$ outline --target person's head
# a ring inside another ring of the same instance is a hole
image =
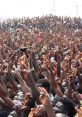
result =
[[[54,111],[57,113],[64,113],[65,109],[65,108],[63,103],[59,101],[59,102],[56,103],[55,107],[53,107]]]
[[[50,83],[45,79],[41,79],[43,80],[39,80],[38,83],[39,83],[41,87],[45,88],[48,93],[50,89]]]
[[[68,117],[72,117],[75,116],[76,112],[75,107],[74,109],[75,105],[69,98],[65,97],[63,97],[62,99],[61,97],[61,102],[62,102],[66,111],[66,114],[70,116]]]
[[[24,102],[26,106],[29,106],[29,108],[34,108],[35,106],[35,101],[33,97],[30,93],[27,93],[25,97]]]
[[[46,111],[45,107],[43,105],[39,105],[35,108],[32,108],[30,113],[29,113],[28,117],[48,117]]]

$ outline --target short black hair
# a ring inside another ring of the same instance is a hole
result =
[[[35,106],[35,100],[33,99],[31,99],[28,104],[30,108],[34,108]]]
[[[48,88],[47,89],[49,93],[50,87],[50,83],[45,79],[40,79],[42,80],[38,80],[39,87],[40,86],[44,88]]]
[[[75,107],[74,109],[75,105],[72,101],[72,100],[67,97],[63,97],[62,99],[61,97],[61,102],[64,104],[65,108],[66,109],[69,116],[70,117],[71,117],[75,116],[76,112]]]

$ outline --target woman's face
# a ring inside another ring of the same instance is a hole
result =
[[[46,111],[44,107],[42,106],[44,105],[39,105],[35,108],[33,108],[28,116],[29,117],[47,117]]]

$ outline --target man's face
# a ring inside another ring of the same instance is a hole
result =
[[[44,107],[42,106],[44,105],[39,105],[35,108],[33,108],[28,116],[29,117],[47,117],[47,115]]]

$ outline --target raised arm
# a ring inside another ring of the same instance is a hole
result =
[[[54,111],[53,112],[53,107],[52,107],[49,95],[44,88],[40,88],[40,93],[41,93],[39,98],[41,102],[45,107],[47,112],[48,117],[56,117],[56,115]]]
[[[19,83],[21,87],[21,89],[23,92],[25,94],[30,92],[30,90],[26,83],[23,79],[19,71],[18,70],[14,72],[15,75],[17,80],[18,80]]]
[[[62,93],[60,88],[55,79],[55,73],[54,75],[52,69],[50,69],[51,75],[51,85],[53,89],[57,95],[62,97],[63,95],[63,93]]]
[[[13,102],[5,92],[5,90],[1,83],[0,84],[0,97],[8,104],[6,105],[10,105],[8,106],[12,108],[14,105],[14,103]]]

